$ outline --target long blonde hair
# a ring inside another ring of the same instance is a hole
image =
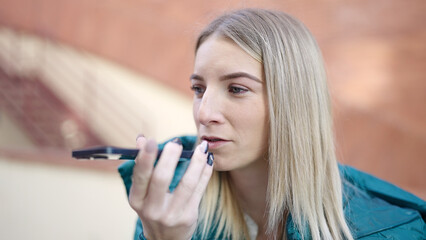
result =
[[[325,71],[321,53],[314,38],[306,27],[299,21],[285,13],[259,9],[243,9],[220,16],[208,25],[199,36],[195,50],[213,33],[232,40],[253,57],[263,64],[268,100],[270,125],[268,157],[269,165],[269,177],[267,201],[268,233],[272,238],[277,238],[278,227],[284,223],[283,239],[287,238],[285,224],[289,213],[295,225],[302,236],[311,235],[313,239],[353,239],[343,214],[341,182],[335,154],[331,112]],[[222,237],[231,237],[235,239],[248,239],[248,232],[242,212],[236,201],[226,172],[215,172],[208,186],[200,206],[200,221],[198,230],[202,232],[203,239],[207,237],[211,228],[215,229],[217,239],[222,232]]]

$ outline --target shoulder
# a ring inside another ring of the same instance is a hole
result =
[[[341,165],[340,169],[343,185],[343,201],[345,214],[349,225],[353,233],[355,239],[425,239],[426,233],[426,227],[423,219],[426,214],[426,202],[412,194],[392,184],[351,167]]]

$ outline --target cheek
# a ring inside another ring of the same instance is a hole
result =
[[[193,116],[194,122],[196,125],[198,129],[199,124],[198,113],[199,105],[198,100],[197,102],[194,98],[193,103]]]
[[[252,126],[247,126],[251,131],[252,138],[262,141],[264,141],[264,137],[267,132],[268,132],[268,128],[267,128],[265,119],[264,117],[256,116],[252,116],[252,120],[250,124]]]
[[[253,106],[250,111],[246,111],[251,114],[245,114],[247,115],[243,119],[246,125],[245,124],[245,129],[251,129],[247,132],[251,132],[249,137],[253,140],[256,145],[260,142],[265,145],[265,142],[268,138],[269,133],[269,129],[268,114],[265,107],[263,106]]]

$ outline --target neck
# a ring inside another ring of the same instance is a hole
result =
[[[260,232],[264,232],[264,228],[266,227],[267,218],[266,211],[267,202],[266,198],[267,194],[268,178],[268,164],[266,160],[259,160],[244,168],[232,171],[229,173],[232,187],[234,188],[237,199],[243,211],[253,219],[257,225]]]

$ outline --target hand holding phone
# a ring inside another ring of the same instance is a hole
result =
[[[205,140],[195,147],[191,161],[178,163],[179,157],[183,147],[179,139],[175,139],[165,144],[164,150],[155,167],[151,167],[154,163],[157,152],[155,141],[139,138],[136,143],[141,150],[136,159],[131,179],[132,185],[129,191],[129,201],[130,205],[138,215],[141,220],[144,234],[148,239],[188,239],[193,235],[198,218],[198,207],[213,171],[212,161],[208,160],[214,156],[208,150],[208,145]]]

